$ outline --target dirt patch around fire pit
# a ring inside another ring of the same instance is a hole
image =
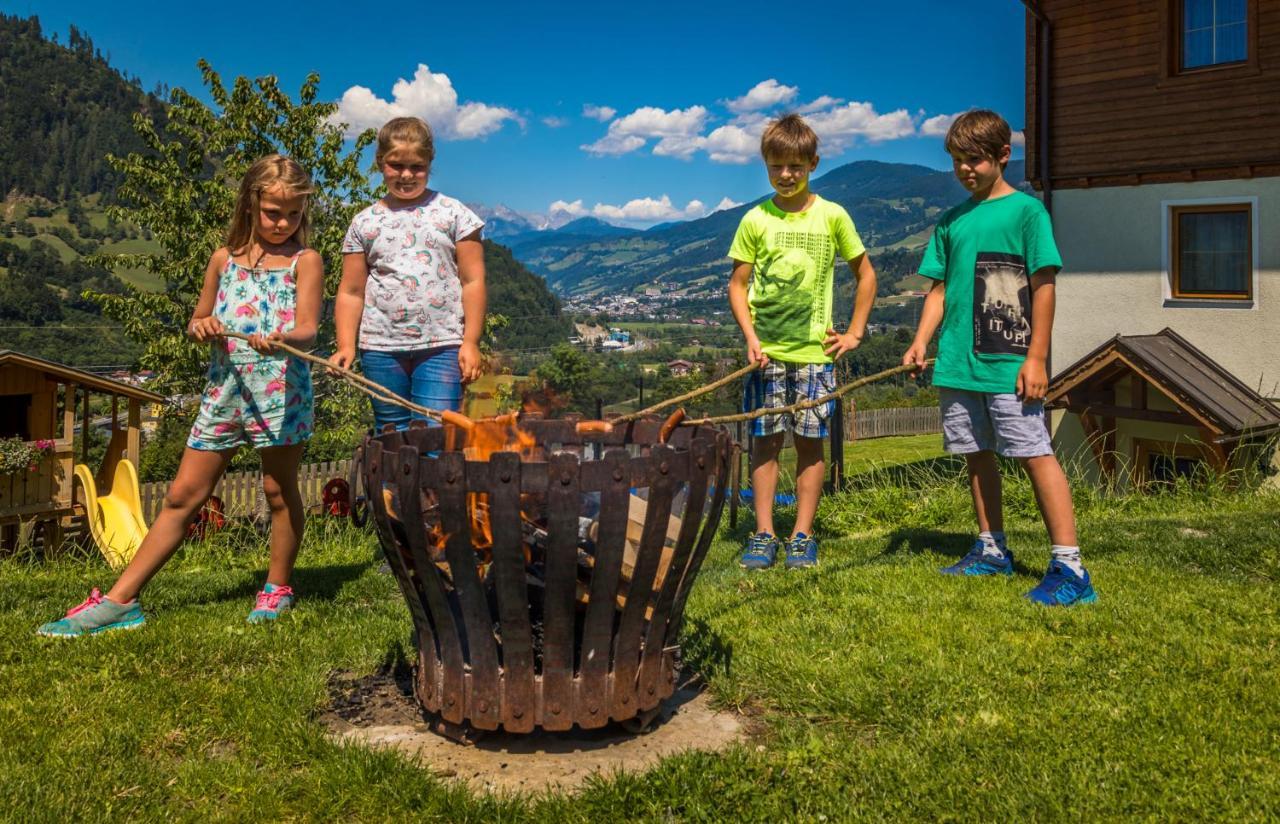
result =
[[[646,734],[630,734],[617,724],[599,730],[510,734],[499,731],[486,733],[474,745],[460,744],[430,730],[412,695],[412,674],[406,665],[361,678],[337,672],[330,683],[331,705],[318,719],[336,740],[376,747],[391,747],[409,756],[438,777],[465,782],[476,791],[532,793],[551,788],[567,791],[577,790],[592,774],[646,771],[663,758],[691,749],[719,751],[747,738],[748,720],[742,716],[712,709],[708,696],[693,682],[686,683],[664,704],[662,713]]]

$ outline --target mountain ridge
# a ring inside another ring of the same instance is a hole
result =
[[[725,275],[725,256],[742,215],[768,197],[764,195],[752,201],[693,220],[607,237],[537,232],[506,239],[516,257],[534,272],[545,277],[549,286],[561,296],[631,292],[643,287],[665,286],[698,294],[700,285],[722,289]],[[815,193],[847,208],[869,250],[920,250],[925,244],[939,214],[964,200],[967,193],[950,172],[917,165],[863,159],[840,166],[813,180],[810,186]],[[1008,179],[1021,182],[1025,175],[1024,161],[1013,161],[1007,171]],[[909,256],[894,255],[895,268],[912,268],[916,261]],[[908,272],[891,272],[895,278]]]

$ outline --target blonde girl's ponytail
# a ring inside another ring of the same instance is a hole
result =
[[[254,162],[242,177],[237,195],[234,213],[226,234],[226,245],[232,254],[239,254],[249,248],[254,236],[254,228],[263,191],[282,186],[289,194],[308,196],[308,204],[293,238],[302,246],[307,246],[309,238],[309,198],[314,192],[314,185],[309,175],[303,167],[291,158],[278,154],[272,154],[260,158]]]

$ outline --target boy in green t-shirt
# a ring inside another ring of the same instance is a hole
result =
[[[1052,545],[1052,559],[1045,577],[1026,597],[1051,607],[1093,602],[1097,597],[1081,561],[1068,482],[1051,448],[1042,405],[1048,386],[1046,366],[1055,306],[1055,277],[1062,264],[1054,239],[1050,217],[1040,201],[1011,187],[1002,176],[1009,158],[1011,131],[1006,121],[993,111],[973,110],[959,117],[947,132],[946,147],[953,159],[954,173],[972,197],[942,215],[920,265],[920,274],[935,281],[925,300],[915,340],[903,357],[903,363],[923,366],[929,341],[942,325],[934,377],[942,405],[944,445],[948,452],[965,455],[979,532],[971,551],[959,562],[942,570],[946,574],[976,576],[1013,573],[1013,558],[1005,542],[1002,518],[1001,479],[996,454],[1020,460],[1030,477]]]
[[[799,115],[790,114],[770,123],[762,135],[761,150],[775,195],[745,213],[728,252],[734,263],[728,290],[731,309],[746,339],[748,359],[763,366],[747,379],[745,407],[749,410],[783,407],[824,396],[834,389],[833,360],[860,345],[876,290],[876,276],[851,219],[842,206],[822,199],[808,189],[808,178],[818,165],[817,136]],[[764,416],[753,421],[752,487],[757,533],[748,540],[740,565],[757,570],[774,565],[779,546],[773,527],[773,506],[778,474],[778,455],[787,430],[792,431],[796,452],[796,523],[786,546],[786,568],[792,569],[816,566],[819,546],[810,535],[824,476],[823,446],[831,402],[799,412]],[[834,263],[837,254],[847,262],[857,281],[854,312],[847,332],[840,334],[832,326]]]

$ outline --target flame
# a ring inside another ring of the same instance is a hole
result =
[[[470,422],[468,427],[452,426],[446,430],[446,449],[461,450],[468,461],[487,461],[496,452],[517,452],[523,461],[533,458],[538,450],[536,437],[519,426],[519,412]],[[489,502],[487,493],[472,492],[466,495],[466,519],[472,545],[477,555],[478,568],[483,578],[492,557],[493,536],[489,511]],[[436,551],[436,557],[443,559],[448,536],[440,526],[435,526],[428,537]]]

